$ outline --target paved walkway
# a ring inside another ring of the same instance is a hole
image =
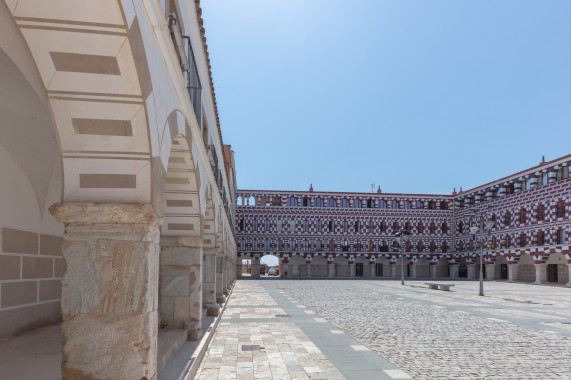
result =
[[[276,288],[274,281],[238,280],[235,286],[227,307],[196,377],[201,380],[212,379],[358,379],[411,379],[408,375],[304,306],[295,301]]]

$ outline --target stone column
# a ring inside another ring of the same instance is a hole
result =
[[[434,279],[436,279],[437,278],[436,273],[436,265],[431,263],[430,262],[429,269],[430,277]]]
[[[451,263],[450,265],[449,263],[450,273],[450,277],[451,279],[455,279],[458,278],[458,264],[456,263]]]
[[[512,263],[514,264],[508,264],[508,282],[513,282],[517,280],[518,276],[518,267],[516,263]]]
[[[222,304],[226,301],[226,297],[224,294],[224,288],[225,284],[224,280],[225,264],[225,257],[219,252],[217,256],[216,263],[216,302]]]
[[[203,279],[203,307],[207,309],[207,316],[216,316],[219,314],[221,305],[218,304],[216,300],[216,257],[218,250],[214,248],[203,249],[204,258]]]
[[[280,277],[282,277],[287,278],[288,274],[288,265],[289,261],[285,261],[284,259],[284,262],[282,264],[282,272],[280,273]]]
[[[543,283],[547,281],[547,276],[546,265],[548,264],[535,264],[534,263],[536,276],[535,277],[536,279],[534,283],[539,284]]]
[[[138,379],[155,379],[157,363],[159,247],[159,227],[162,221],[155,213],[150,204],[103,204],[66,202],[53,204],[49,210],[57,220],[65,224],[63,254],[67,268],[62,278],[62,331],[63,339],[61,373],[64,380],[81,378]]]
[[[495,264],[485,264],[486,266],[486,280],[495,280]]]
[[[306,277],[309,278],[311,277],[311,261],[306,261]]]
[[[223,260],[223,289],[222,293],[226,296],[230,294],[229,290],[231,286],[231,274],[230,267],[231,269],[230,261],[229,257],[225,256]]]
[[[417,266],[416,262],[412,262],[411,265],[411,276],[412,278],[416,278],[417,276]]]
[[[370,273],[370,277],[375,277],[375,263],[369,263]]]
[[[571,287],[571,263],[568,264],[569,274],[569,280],[566,285],[567,287]]]
[[[395,263],[391,262],[390,265],[390,276],[391,278],[395,278],[396,276],[396,267]]]
[[[350,262],[349,265],[349,277],[353,278],[354,276],[355,278],[355,266],[354,262]]]
[[[235,278],[241,278],[242,276],[242,259],[240,258],[238,258],[235,267],[236,271],[235,276]]]
[[[182,329],[188,330],[188,340],[199,340],[202,336],[202,287],[203,251],[201,238],[171,237],[162,237],[161,242],[159,288],[160,295],[161,325],[166,325],[167,328]]]
[[[332,262],[328,262],[328,276],[329,278],[333,278],[334,276],[334,264]]]
[[[260,256],[259,254],[255,254],[252,260],[253,262],[253,270],[252,277],[255,278],[259,279],[260,277]]]
[[[468,263],[467,266],[467,278],[472,280],[476,279],[476,264],[472,263]]]

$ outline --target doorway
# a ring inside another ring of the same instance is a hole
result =
[[[500,279],[508,279],[508,265],[506,264],[501,264],[500,267]]]
[[[382,277],[383,275],[383,264],[379,263],[376,263],[375,268],[375,276],[378,277]]]
[[[356,277],[362,277],[363,275],[363,263],[356,263]]]
[[[558,264],[548,264],[547,267],[547,281],[550,282],[558,282]]]

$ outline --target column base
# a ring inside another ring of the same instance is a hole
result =
[[[224,294],[220,293],[219,293],[217,294],[216,295],[216,302],[222,304],[224,304],[226,301],[226,296]]]
[[[221,305],[220,305],[217,303],[211,303],[213,304],[208,304],[204,305],[207,311],[207,316],[218,316],[220,313]]]
[[[186,322],[184,328],[187,329],[187,340],[195,341],[196,340],[200,340],[202,337],[202,322]]]
[[[229,289],[227,288],[226,287],[223,291],[223,295],[228,296],[230,293]]]

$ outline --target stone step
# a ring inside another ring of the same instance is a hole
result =
[[[164,368],[165,368],[170,361],[187,340],[187,331],[184,329],[159,329],[158,334],[158,351],[157,372],[160,372]]]

